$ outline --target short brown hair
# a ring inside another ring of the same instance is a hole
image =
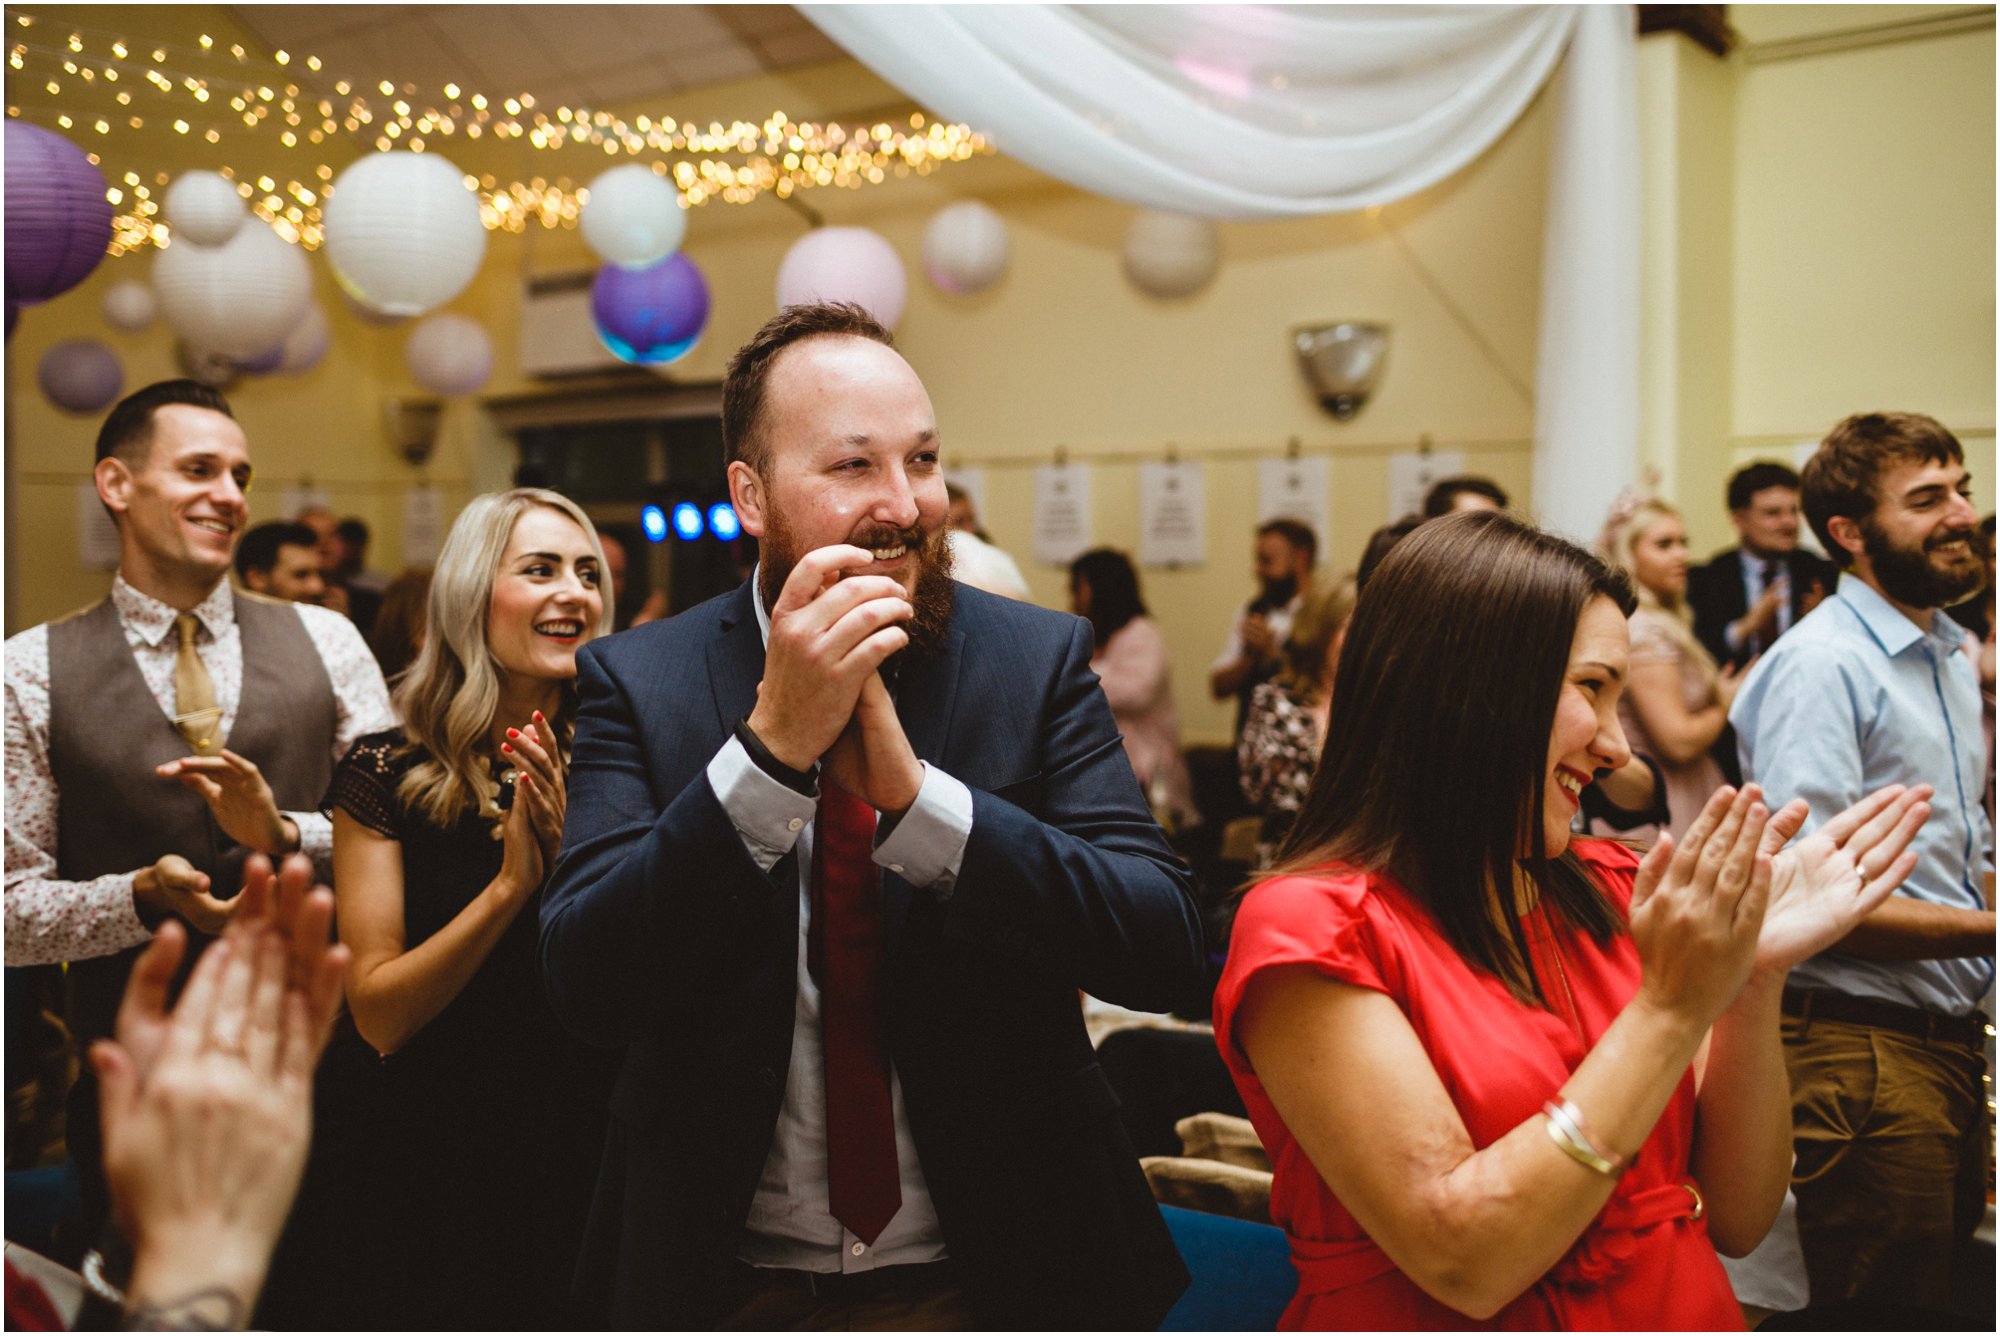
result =
[[[766,381],[770,366],[784,349],[807,338],[830,335],[863,338],[894,348],[892,333],[857,303],[814,303],[786,307],[768,321],[731,358],[725,372],[721,418],[725,463],[744,461],[762,476],[767,449],[760,432]]]
[[[1285,540],[1295,551],[1304,553],[1309,566],[1317,561],[1317,538],[1311,527],[1302,521],[1281,517],[1261,523],[1255,532],[1259,538],[1275,534]]]
[[[1835,426],[1806,465],[1801,478],[1801,502],[1808,521],[1828,554],[1844,567],[1852,564],[1852,555],[1830,534],[1830,519],[1844,516],[1858,523],[1871,517],[1879,501],[1875,488],[1880,473],[1897,463],[1963,463],[1963,448],[1952,432],[1935,419],[1923,414],[1892,412],[1852,415]]]
[[[115,455],[134,468],[142,463],[151,446],[154,415],[160,408],[174,404],[184,404],[220,413],[233,419],[233,413],[226,399],[217,390],[190,379],[176,379],[151,384],[125,397],[111,410],[100,429],[95,445],[95,461],[100,462]]]

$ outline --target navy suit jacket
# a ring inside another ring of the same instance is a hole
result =
[[[1725,639],[1726,627],[1749,611],[1743,583],[1742,549],[1732,548],[1717,554],[1708,564],[1689,570],[1688,603],[1694,617],[1694,633],[1719,664],[1748,662],[1749,653],[1732,653]],[[1834,592],[1839,570],[1830,563],[1800,548],[1783,556],[1790,573],[1792,626],[1803,616],[1813,583],[1818,580],[1825,595]]]
[[[1081,1021],[1077,989],[1136,1009],[1165,1010],[1198,996],[1204,951],[1192,876],[1152,820],[1093,672],[1085,622],[958,586],[949,641],[935,656],[904,665],[897,709],[916,754],[969,786],[975,813],[958,880],[947,899],[883,871],[885,1035],[903,1090],[909,1125],[946,1240],[982,1326],[1150,1329],[1186,1285],[1186,1273],[1156,1209]],[[679,616],[590,644],[579,656],[579,705],[564,840],[540,913],[543,973],[556,1011],[585,1040],[628,1047],[578,1285],[608,1298],[615,1327],[709,1327],[725,1315],[732,1262],[782,1103],[793,1030],[799,911],[797,853],[763,873],[751,859],[704,770],[754,703],[765,654],[748,585]]]

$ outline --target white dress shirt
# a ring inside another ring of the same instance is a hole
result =
[[[9,966],[45,964],[108,955],[148,941],[152,931],[140,920],[133,901],[133,871],[78,882],[58,878],[58,793],[47,752],[50,711],[48,629],[44,623],[5,641],[5,963]],[[395,726],[381,671],[353,623],[339,614],[310,605],[293,605],[327,672],[336,699],[335,761],[362,735]],[[175,609],[133,588],[119,575],[109,594],[139,669],[163,714],[174,714],[174,669],[179,647]],[[225,579],[192,611],[201,624],[195,643],[214,685],[225,745],[242,695],[242,642],[230,588]],[[312,858],[322,878],[330,876],[331,826],[327,817],[316,811],[284,813],[298,826],[302,850]]]
[[[899,1077],[891,1066],[891,1095],[902,1204],[871,1247],[842,1226],[829,1209],[823,1045],[820,1022],[820,992],[808,969],[813,825],[818,804],[760,770],[734,736],[728,740],[706,768],[709,781],[752,858],[767,872],[790,851],[798,854],[799,911],[794,1028],[783,1103],[738,1256],[753,1265],[829,1273],[941,1260],[948,1254],[909,1129]],[[957,876],[972,823],[972,794],[961,781],[924,762],[925,776],[914,804],[874,850],[873,862],[931,894],[948,897]],[[761,633],[768,644],[770,621],[760,599],[753,597]]]

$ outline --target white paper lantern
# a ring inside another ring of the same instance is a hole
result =
[[[330,346],[331,328],[325,310],[316,303],[311,304],[285,340],[278,369],[286,374],[297,375],[312,369],[324,358]]]
[[[893,328],[902,316],[907,296],[907,279],[901,262],[888,242],[874,231],[856,227],[823,227],[813,230],[792,246],[782,261],[777,280],[778,308],[817,302],[848,302],[860,305],[885,327]]]
[[[951,295],[969,295],[990,286],[1004,274],[1009,258],[1009,239],[1004,222],[996,211],[979,201],[963,201],[943,208],[925,229],[923,252],[925,272],[935,287]]]
[[[324,250],[337,278],[356,300],[390,316],[412,316],[428,312],[457,296],[476,275],[488,244],[477,197],[457,168],[437,154],[399,151],[373,154],[350,165],[335,181],[324,208]]]
[[[603,260],[623,268],[645,270],[678,250],[686,232],[686,218],[677,188],[642,164],[626,164],[603,173],[590,184],[580,223],[584,239]]]
[[[37,372],[38,385],[53,404],[71,413],[92,414],[107,408],[119,398],[123,382],[122,364],[110,348],[97,340],[78,339],[61,341],[50,346],[41,358]]]
[[[283,341],[304,313],[311,298],[311,274],[301,249],[282,240],[269,226],[257,221],[242,228],[226,245],[216,248],[171,243],[153,263],[152,284],[163,319],[171,329],[195,347],[237,359],[253,358]]]
[[[1136,215],[1127,233],[1123,253],[1123,268],[1128,280],[1145,293],[1160,298],[1186,297],[1200,290],[1214,277],[1220,262],[1219,236],[1214,224],[1205,219],[1149,210]]]
[[[106,321],[115,328],[127,332],[137,332],[145,329],[152,323],[157,312],[157,303],[151,289],[145,283],[135,280],[126,280],[107,289],[102,299],[101,308]]]
[[[214,171],[185,172],[175,179],[164,198],[164,213],[174,239],[204,247],[221,247],[235,237],[249,215],[244,202],[235,184]]]
[[[494,356],[492,342],[481,325],[469,317],[454,313],[444,313],[424,319],[412,331],[406,346],[406,363],[414,380],[427,391],[445,397],[468,395],[480,390],[490,377]]]

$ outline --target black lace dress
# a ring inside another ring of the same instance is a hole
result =
[[[381,1059],[345,1024],[321,1072],[328,1091],[308,1186],[316,1190],[294,1216],[322,1206],[347,1237],[334,1324],[377,1328],[560,1329],[580,1323],[567,1293],[602,1152],[617,1054],[588,1047],[564,1032],[546,1001],[536,953],[540,892],[524,906],[463,991],[396,1054]],[[473,814],[442,830],[397,801],[396,786],[420,755],[396,755],[402,735],[388,731],[360,739],[337,768],[324,805],[401,844],[406,946],[413,948],[446,926],[498,875],[504,854],[491,822]]]

